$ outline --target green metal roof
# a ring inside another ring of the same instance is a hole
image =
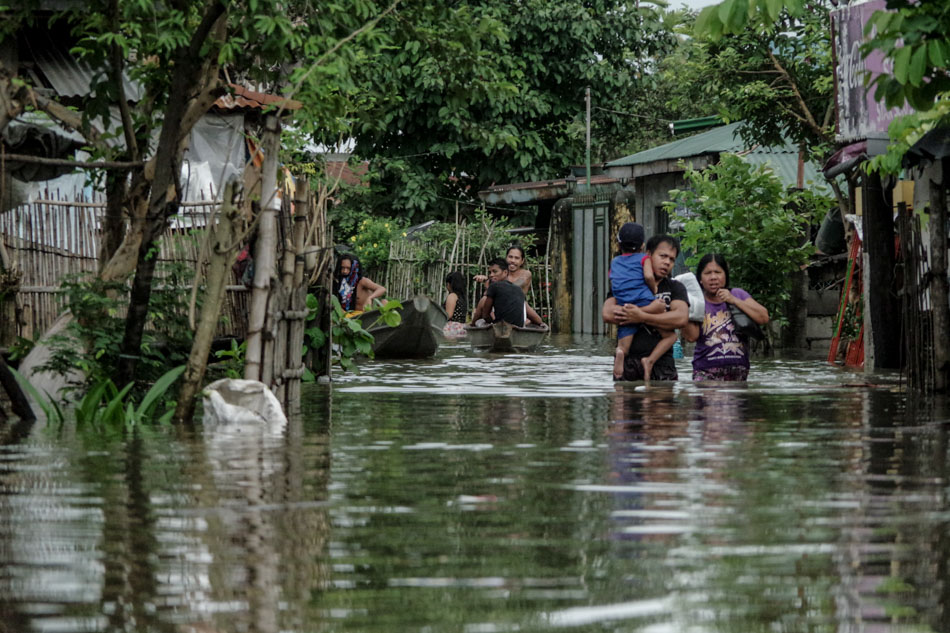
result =
[[[767,148],[759,147],[749,150],[747,145],[738,135],[737,131],[743,122],[736,122],[656,147],[606,163],[606,168],[630,166],[666,160],[676,160],[699,156],[726,152],[737,153],[747,162],[759,165],[767,165],[789,187],[797,187],[798,155],[798,148],[790,143],[784,146]],[[828,187],[818,165],[806,161],[804,172],[805,188]]]
[[[653,162],[663,160],[679,159],[711,153],[732,152],[739,152],[747,148],[736,133],[742,122],[738,122],[709,130],[705,132],[681,139],[606,163],[606,167],[620,167]]]

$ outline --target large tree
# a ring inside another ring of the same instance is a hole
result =
[[[663,27],[661,10],[649,4],[625,0],[595,0],[583,3],[566,3],[547,0],[462,0],[446,5],[417,0],[407,0],[381,24],[394,39],[358,69],[360,85],[380,97],[369,107],[357,112],[354,128],[357,154],[370,160],[378,197],[373,203],[376,208],[416,218],[453,207],[442,196],[456,196],[489,184],[534,180],[562,175],[568,165],[584,162],[585,88],[590,87],[594,106],[595,154],[604,159],[612,157],[606,150],[623,144],[622,121],[609,111],[629,111],[629,97],[639,78],[672,45],[672,34]]]
[[[108,210],[105,226],[108,236],[101,277],[120,280],[134,270],[129,310],[116,377],[124,382],[132,374],[138,357],[154,278],[156,242],[166,228],[168,219],[177,212],[181,194],[179,179],[183,151],[193,125],[226,90],[228,76],[255,80],[274,92],[296,91],[309,98],[304,116],[313,125],[338,125],[354,85],[347,74],[360,50],[378,47],[381,34],[370,27],[393,5],[360,0],[345,6],[300,0],[248,0],[228,3],[223,0],[96,0],[70,4],[54,18],[68,24],[74,51],[101,71],[80,115],[43,96],[23,78],[14,79],[0,69],[1,126],[17,112],[36,106],[85,135],[96,163],[122,167],[107,178]],[[21,0],[4,13],[4,32],[13,33],[41,18],[30,1]],[[124,74],[139,82],[145,92],[134,107],[124,90]],[[113,109],[117,109],[122,142],[112,144],[102,141],[113,128]]]

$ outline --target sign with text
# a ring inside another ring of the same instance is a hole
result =
[[[837,114],[837,141],[848,142],[869,138],[886,137],[888,124],[897,116],[914,112],[907,104],[901,109],[888,109],[874,98],[874,87],[867,88],[865,82],[866,74],[870,73],[872,78],[880,74],[891,74],[893,62],[885,59],[882,53],[874,50],[866,59],[861,56],[860,47],[865,39],[864,28],[874,11],[886,9],[886,0],[871,0],[867,2],[854,3],[832,11],[835,53],[835,79]]]

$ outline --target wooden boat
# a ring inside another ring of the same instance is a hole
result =
[[[480,325],[465,325],[468,339],[474,349],[488,350],[494,352],[523,352],[535,350],[543,341],[549,332],[548,326],[529,325],[522,327],[515,326],[505,322]]]
[[[398,326],[390,327],[381,320],[378,308],[362,313],[359,317],[364,328],[374,336],[373,350],[376,357],[401,358],[417,358],[434,356],[442,336],[442,330],[448,318],[443,308],[426,296],[418,295],[404,302],[400,310],[401,322]]]

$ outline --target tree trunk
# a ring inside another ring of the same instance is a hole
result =
[[[947,337],[950,332],[950,305],[948,297],[947,259],[948,257],[946,187],[945,179],[948,160],[944,159],[941,166],[940,183],[930,181],[930,212],[931,268],[930,293],[934,319],[932,331],[934,355],[934,391],[939,392],[946,392],[950,386],[950,342]]]
[[[199,318],[177,403],[174,418],[179,423],[189,422],[193,418],[197,394],[204,378],[210,349],[219,319],[229,274],[237,252],[236,227],[240,216],[240,207],[234,202],[236,182],[231,180],[226,186],[218,217],[217,226],[209,225],[208,230],[214,230],[213,244],[209,254],[207,285]]]
[[[879,174],[872,173],[865,175],[864,208],[863,212],[865,260],[864,285],[867,303],[866,324],[870,326],[870,335],[871,354],[866,354],[866,359],[871,358],[873,362],[866,362],[865,368],[869,370],[880,368],[900,368],[900,305],[894,290],[895,242],[893,212],[889,192],[884,191]]]
[[[123,170],[109,170],[106,174],[106,206],[102,229],[103,238],[100,249],[99,258],[100,272],[104,271],[107,264],[119,249],[125,235],[122,208],[126,200],[128,192],[127,187],[127,172]]]
[[[29,404],[29,401],[7,365],[2,355],[0,355],[0,383],[6,392],[10,400],[12,412],[23,420],[35,420],[35,416]]]
[[[190,118],[190,106],[201,101],[217,82],[217,65],[205,62],[199,53],[214,30],[220,31],[226,17],[226,6],[220,1],[210,3],[188,46],[180,49],[176,54],[168,101],[154,161],[155,169],[150,191],[149,202],[131,290],[125,331],[113,380],[118,384],[124,384],[129,376],[134,376],[141,351],[141,344],[146,323],[158,251],[158,241],[166,229],[167,219],[177,212],[179,200],[179,180],[183,150],[183,142],[195,121]],[[207,55],[217,59],[217,46],[212,46]]]
[[[261,213],[254,255],[255,268],[252,293],[249,308],[245,371],[244,378],[252,380],[259,380],[267,384],[270,371],[266,370],[268,359],[264,359],[264,330],[272,280],[276,273],[276,175],[278,164],[278,152],[280,140],[280,125],[277,116],[271,114],[266,117],[262,145],[264,160],[262,168]]]

